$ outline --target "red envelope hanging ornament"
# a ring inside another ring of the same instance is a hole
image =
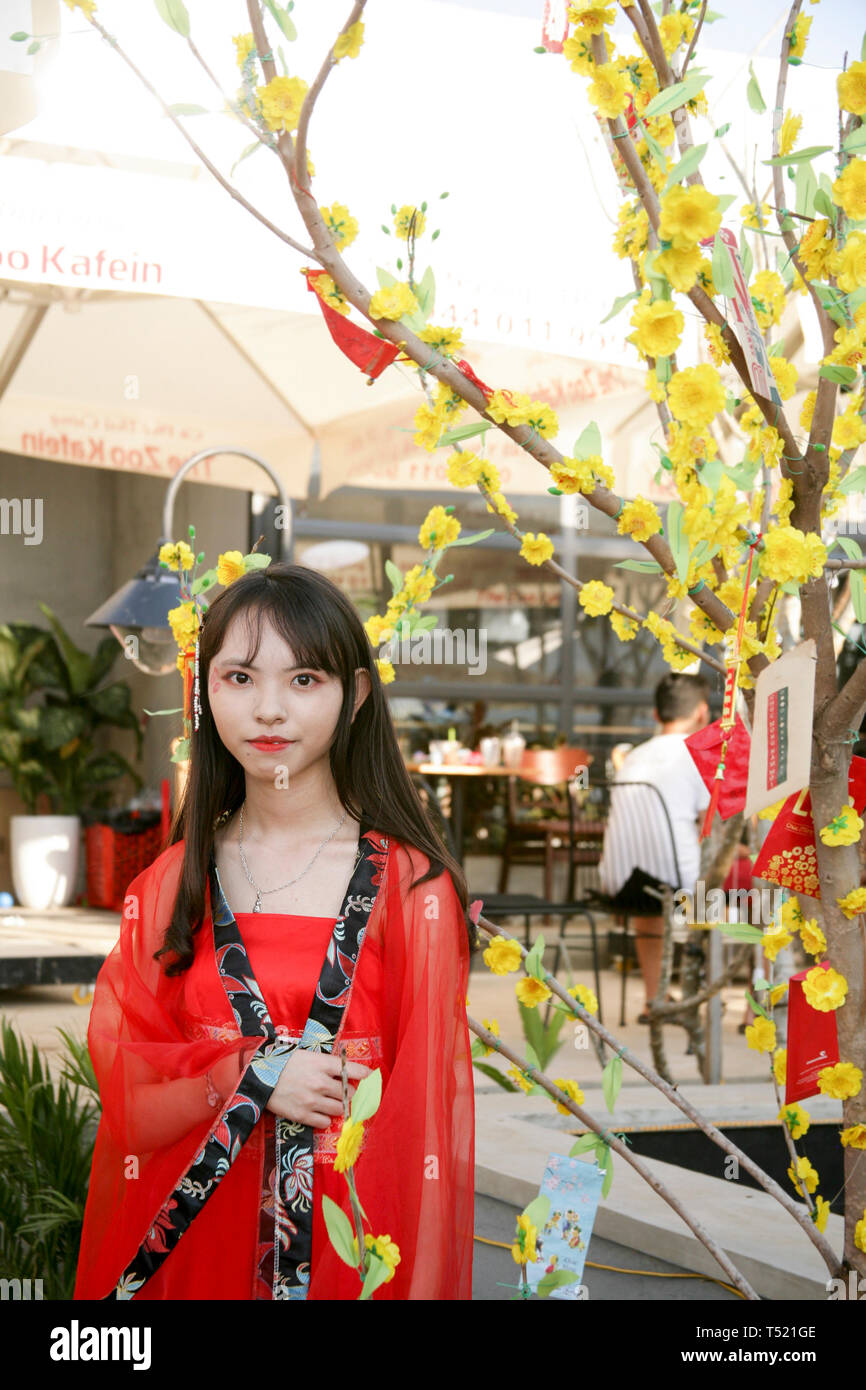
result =
[[[748,563],[733,652],[726,662],[726,675],[723,708],[720,719],[684,741],[711,795],[699,839],[709,836],[716,809],[724,820],[745,806],[750,740],[747,731],[735,711],[738,669],[742,660],[741,645],[749,596],[750,579],[755,550],[762,540],[760,531],[750,542]],[[713,771],[710,775],[711,760],[716,749],[718,754]],[[723,784],[726,811],[722,810]]]
[[[308,289],[315,293],[331,336],[337,346],[351,362],[365,372],[370,382],[376,379],[386,367],[392,363],[400,351],[398,346],[379,338],[349,321],[329,305],[316,289],[315,280],[328,273],[323,270],[316,271],[305,268],[302,272],[307,280]]]
[[[788,798],[773,822],[753,866],[754,876],[820,900],[815,833],[809,788],[804,788]],[[858,815],[866,805],[866,758],[853,756],[849,767],[848,790]]]
[[[803,981],[813,968],[829,968],[829,962],[820,962],[792,976],[789,982],[785,1105],[790,1104],[819,1094],[818,1075],[823,1068],[834,1066],[839,1060],[836,1011],[820,1011],[810,1005],[803,992]]]

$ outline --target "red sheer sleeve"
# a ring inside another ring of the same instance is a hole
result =
[[[138,1249],[160,1207],[195,1156],[221,1109],[208,1104],[208,1071],[214,1087],[227,1100],[236,1087],[241,1068],[256,1051],[257,1040],[242,1037],[225,999],[223,1021],[205,1037],[192,1037],[183,1008],[185,976],[167,977],[164,972],[165,957],[154,961],[171,917],[182,866],[183,842],[167,850],[130,884],[125,897],[119,940],[97,974],[87,1039],[101,1098],[102,1114],[96,1139],[79,1255],[75,1298],[105,1298]]]
[[[373,912],[367,930],[380,936],[383,970],[381,1037],[389,1073],[378,1112],[367,1122],[364,1145],[354,1166],[356,1186],[373,1235],[387,1235],[399,1247],[400,1260],[393,1278],[376,1290],[375,1300],[471,1299],[474,1209],[474,1085],[466,1007],[470,952],[463,914],[450,876],[446,871],[413,889],[409,885],[427,871],[430,862],[422,852],[392,841],[382,911]],[[315,1252],[309,1298],[357,1298],[361,1287],[357,1273],[341,1262],[329,1244]],[[329,1188],[351,1220],[348,1188],[343,1175],[334,1173]]]

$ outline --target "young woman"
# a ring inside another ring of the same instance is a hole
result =
[[[404,767],[370,645],[355,609],[333,582],[303,565],[276,563],[235,580],[209,607],[199,637],[200,723],[192,735],[189,775],[167,849],[128,886],[119,941],[98,974],[87,1038],[103,1105],[86,1207],[75,1297],[105,1299],[357,1299],[360,1275],[337,1255],[326,1232],[321,1199],[328,1195],[354,1223],[346,1175],[334,1166],[343,1122],[343,1057],[349,1101],[362,1076],[381,1070],[382,1103],[366,1124],[352,1171],[366,1219],[364,1230],[394,1269],[376,1299],[471,1299],[474,1197],[474,1091],[465,1004],[470,954],[477,947],[463,874],[435,832]]]

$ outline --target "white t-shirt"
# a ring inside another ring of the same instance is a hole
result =
[[[686,747],[684,732],[656,735],[632,750],[624,759],[613,783],[646,782],[659,790],[670,818],[679,871],[677,875],[671,848],[671,836],[656,794],[647,787],[636,787],[630,792],[611,792],[611,810],[605,832],[599,875],[604,892],[615,895],[637,867],[692,894],[700,871],[700,847],[697,818],[708,807],[710,795]]]

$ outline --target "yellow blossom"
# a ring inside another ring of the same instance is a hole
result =
[[[830,1212],[830,1203],[820,1195],[816,1195],[814,1221],[817,1229],[822,1233],[825,1231],[828,1217]]]
[[[484,961],[493,974],[503,975],[519,969],[522,961],[522,953],[519,943],[515,940],[497,935],[483,953]]]
[[[842,173],[832,184],[833,200],[853,222],[866,219],[866,159],[855,158],[848,163]]]
[[[374,663],[381,682],[383,685],[391,683],[395,680],[395,671],[392,663],[388,660],[375,658]]]
[[[649,357],[666,357],[675,352],[680,345],[684,322],[683,314],[676,308],[672,301],[658,300],[650,303],[640,300],[635,307],[631,319],[635,331],[629,338],[643,354]]]
[[[803,947],[808,954],[815,956],[821,956],[826,952],[827,946],[826,938],[822,929],[818,926],[817,919],[811,919],[803,923],[800,934]]]
[[[616,7],[605,7],[594,3],[590,0],[573,0],[568,9],[568,18],[576,25],[591,35],[598,35],[602,33],[605,26],[614,23],[616,15]]]
[[[793,114],[786,110],[781,126],[780,132],[779,151],[782,156],[788,154],[794,149],[802,124],[802,116]]]
[[[839,1062],[834,1065],[821,1068],[818,1073],[818,1086],[821,1093],[836,1099],[849,1099],[859,1094],[861,1088],[863,1074],[860,1068],[849,1062]]]
[[[804,400],[799,419],[799,422],[802,428],[807,431],[811,430],[812,421],[817,395],[817,391],[813,390],[807,394]]]
[[[382,1281],[386,1284],[393,1278],[396,1267],[401,1262],[401,1257],[398,1245],[391,1240],[390,1233],[376,1237],[367,1231],[364,1236],[365,1247],[380,1257],[388,1267],[389,1272]],[[359,1258],[357,1236],[353,1236],[353,1245],[356,1263]]]
[[[595,67],[592,81],[587,90],[589,100],[600,114],[609,119],[615,118],[625,111],[628,94],[628,87],[625,79],[614,63],[606,63]]]
[[[831,259],[831,268],[837,279],[839,287],[847,293],[851,293],[866,285],[866,234],[853,230],[848,236],[843,247],[835,252]]]
[[[374,615],[364,622],[364,627],[372,646],[379,646],[382,642],[390,640],[394,633],[393,625],[390,621],[380,615]]]
[[[782,400],[787,400],[793,395],[797,385],[798,375],[795,365],[783,357],[779,356],[771,356],[769,360]]]
[[[432,409],[425,403],[418,407],[415,414],[414,421],[416,428],[416,432],[413,438],[417,445],[431,451],[436,448],[443,431],[443,421],[438,411]]]
[[[498,1037],[500,1036],[500,1030],[498,1022],[495,1018],[490,1019],[484,1018],[482,1021],[483,1026],[492,1034]],[[484,1045],[484,1056],[489,1056],[497,1050],[492,1046]]]
[[[696,244],[688,244],[681,246],[674,245],[656,254],[653,267],[667,278],[673,288],[682,292],[688,292],[694,285],[703,259],[701,248]]]
[[[532,1008],[545,1001],[551,996],[551,989],[541,981],[531,976],[526,976],[515,984],[515,993],[522,1004],[528,1008]]]
[[[440,550],[453,543],[457,538],[461,529],[460,523],[441,506],[434,506],[428,513],[419,531],[419,543],[424,550],[431,549]]]
[[[841,807],[839,811],[828,824],[820,828],[819,833],[823,843],[830,846],[855,844],[859,839],[864,827],[864,822],[860,817],[853,805],[847,804]]]
[[[344,1172],[353,1166],[360,1151],[364,1135],[364,1127],[362,1122],[355,1122],[349,1117],[345,1117],[338,1140],[334,1168],[334,1172]]]
[[[800,14],[790,32],[790,40],[789,57],[802,57],[805,50],[812,21],[811,17],[806,17]]]
[[[786,1085],[786,1066],[787,1048],[779,1048],[774,1053],[772,1062],[774,1075],[776,1082],[780,1087]]]
[[[464,347],[461,328],[436,327],[428,325],[417,334],[419,338],[445,355],[451,355]]]
[[[342,33],[338,37],[333,49],[334,61],[338,62],[344,57],[357,58],[364,41],[364,21],[358,20]]]
[[[866,1209],[864,1209],[864,1216],[856,1223],[854,1237],[855,1246],[866,1254]]]
[[[620,641],[634,640],[638,630],[638,622],[616,611],[612,611],[609,615],[611,626]]]
[[[482,468],[482,459],[476,454],[469,452],[454,452],[448,460],[448,480],[452,485],[463,488],[473,485],[477,482]]]
[[[798,250],[798,257],[803,266],[808,280],[821,279],[826,273],[836,250],[836,244],[828,218],[818,218],[811,223],[801,237]]]
[[[762,270],[754,276],[750,293],[759,326],[764,329],[779,322],[785,305],[785,285],[777,271]]]
[[[669,242],[674,249],[690,249],[706,238],[715,234],[721,223],[721,213],[718,206],[718,198],[701,185],[689,186],[678,184],[661,199],[659,233],[660,240]]]
[[[523,1212],[517,1219],[517,1236],[511,1250],[514,1259],[519,1265],[524,1265],[528,1262],[535,1262],[537,1258],[536,1245],[537,1229]]]
[[[371,298],[369,308],[370,318],[381,318],[391,320],[399,320],[406,314],[416,313],[419,307],[417,299],[407,283],[398,282],[392,286],[382,288],[375,292]]]
[[[792,1164],[788,1169],[788,1175],[797,1192],[804,1197],[803,1186],[810,1193],[814,1192],[818,1185],[819,1178],[817,1172],[807,1158],[799,1157],[797,1161],[797,1173],[795,1178]]]
[[[866,887],[857,887],[841,898],[835,899],[846,917],[850,919],[866,910]]]
[[[591,1014],[595,1015],[598,1011],[598,1001],[596,995],[589,987],[579,983],[566,991],[571,995]]]
[[[190,570],[195,562],[195,553],[185,541],[174,543],[166,543],[161,546],[158,557],[160,562],[167,564],[168,568],[174,571],[181,569],[185,571]]]
[[[233,41],[236,52],[236,58],[237,66],[242,69],[251,52],[255,50],[255,39],[252,32],[248,32],[233,36]]]
[[[753,230],[762,230],[768,228],[772,210],[766,202],[762,203],[759,212],[755,203],[749,202],[741,206],[741,215],[744,227]]]
[[[793,578],[804,584],[809,577],[817,577],[822,573],[827,556],[827,549],[819,537],[811,533],[808,535],[789,525],[772,528],[763,536],[764,548],[759,553],[759,568],[761,575],[782,584]]]
[[[803,981],[803,993],[810,1006],[821,1012],[832,1012],[844,1004],[848,986],[847,979],[830,967],[826,969],[820,966],[814,966],[806,975]]]
[[[617,519],[617,532],[622,535],[629,534],[635,541],[643,542],[663,529],[661,518],[654,504],[641,496],[637,497],[626,504]]]
[[[567,1094],[570,1099],[579,1106],[584,1104],[585,1097],[580,1087],[575,1081],[568,1079],[558,1078],[554,1084]],[[568,1107],[559,1102],[556,1102],[556,1108],[558,1112],[567,1115],[573,1114]]]
[[[220,585],[227,586],[245,574],[244,558],[240,551],[232,550],[219,555],[217,569],[217,580]]]
[[[182,652],[194,647],[198,630],[198,618],[195,606],[192,602],[186,602],[170,610],[167,615],[175,641]]]
[[[843,1146],[849,1146],[859,1149],[866,1149],[866,1124],[860,1123],[845,1129],[840,1134],[840,1140]]]
[[[519,554],[529,563],[538,567],[552,557],[554,551],[554,545],[544,533],[539,532],[537,536],[533,532],[528,532],[524,535]]]
[[[96,0],[64,0],[70,11],[74,12],[76,8],[80,9],[86,18],[90,19],[96,8]]]
[[[297,127],[303,102],[308,90],[308,84],[300,78],[294,77],[277,76],[265,85],[257,88],[263,118],[270,131],[295,131]]]
[[[761,1052],[772,1052],[776,1045],[776,1031],[775,1024],[762,1016],[758,1016],[751,1025],[746,1028],[745,1033],[746,1042],[749,1048]]]
[[[351,307],[343,294],[337,287],[332,277],[326,274],[317,275],[312,282],[315,292],[334,310],[344,316],[348,315]]]
[[[515,426],[526,423],[532,403],[528,395],[518,392],[514,392],[500,389],[493,392],[490,400],[487,405],[487,414],[497,423],[506,423],[511,426]]]
[[[691,39],[694,29],[694,22],[688,15],[675,12],[663,16],[658,24],[662,45],[665,55],[669,58],[682,43]]]
[[[842,109],[862,117],[866,114],[866,61],[853,62],[848,69],[837,77],[837,89],[839,105]]]
[[[724,406],[725,392],[716,369],[709,364],[702,364],[696,367],[687,368],[673,374],[668,385],[668,403],[675,418],[699,429],[707,425]]]
[[[410,205],[403,205],[399,209],[394,218],[395,231],[398,238],[407,240],[414,221],[414,228],[413,235],[418,238],[423,232],[426,226],[426,216],[420,209]]]
[[[358,221],[350,215],[348,208],[335,202],[331,207],[321,207],[322,216],[332,235],[337,249],[342,250],[354,241],[358,233]]]
[[[491,512],[495,511],[513,525],[517,519],[517,513],[511,508],[501,491],[493,494],[492,499],[494,506],[489,501],[487,504],[487,511]]]
[[[777,1117],[781,1122],[785,1124],[794,1140],[801,1138],[807,1133],[810,1126],[810,1115],[799,1103],[792,1103],[789,1105],[783,1106]]]
[[[611,611],[614,595],[613,590],[601,581],[594,580],[583,583],[578,593],[578,601],[590,617],[605,615]]]
[[[526,1093],[531,1091],[533,1083],[524,1076],[516,1067],[512,1066],[506,1071],[506,1076],[510,1078]]]
[[[707,323],[704,328],[704,332],[711,358],[717,367],[730,361],[730,354],[719,327],[712,323]]]

